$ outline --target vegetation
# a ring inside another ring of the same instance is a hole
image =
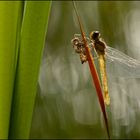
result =
[[[39,71],[43,47],[44,47],[45,38],[46,34],[46,30],[49,17],[50,1],[0,1],[0,21],[1,19],[0,26],[0,78],[1,76],[0,83],[0,139],[15,138],[20,138],[24,139],[29,137],[30,128],[32,119],[32,115],[36,94],[38,78]]]

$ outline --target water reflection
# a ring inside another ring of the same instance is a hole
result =
[[[106,132],[101,112],[91,77],[87,64],[81,65],[79,57],[74,53],[70,43],[74,33],[79,33],[79,28],[76,20],[74,16],[73,8],[71,2],[65,2],[53,1],[45,49],[40,71],[39,82],[40,89],[36,101],[31,132],[31,138],[107,138]],[[140,2],[126,1],[92,1],[77,1],[77,6],[84,25],[87,36],[92,30],[99,30],[109,46],[115,47],[130,56],[140,60],[140,44],[139,39],[140,35],[139,27],[140,17]],[[140,126],[138,126],[140,113],[139,111],[140,105],[139,98],[140,100],[139,90],[140,80],[133,78],[114,77],[109,73],[109,90],[111,98],[111,106],[107,109],[110,125],[112,138],[140,138]]]

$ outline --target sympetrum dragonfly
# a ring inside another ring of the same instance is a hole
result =
[[[100,69],[101,78],[102,84],[104,95],[104,100],[107,105],[111,104],[110,103],[110,98],[108,93],[107,78],[106,72],[105,55],[105,50],[106,46],[105,42],[103,42],[99,36],[100,35],[98,31],[94,31],[96,32],[92,32],[90,35],[91,40],[88,38],[86,38],[88,43],[90,43],[87,45],[94,49],[98,57]],[[82,64],[87,61],[87,59],[84,47],[84,42],[83,42],[81,37],[80,36],[80,35],[75,36],[75,37],[76,38],[72,39],[72,43],[74,48],[76,52],[80,54],[80,57]]]
[[[107,90],[104,92],[108,92],[106,71],[114,76],[118,77],[135,78],[140,78],[140,63],[138,60],[134,59],[118,50],[114,48],[110,47],[105,44],[100,44],[101,45],[105,45],[105,49],[102,55],[100,57],[99,55],[98,48],[96,48],[95,40],[93,39],[92,38],[93,33],[95,33],[99,35],[99,32],[97,31],[91,33],[90,38],[86,37],[86,39],[88,43],[88,47],[90,48],[93,58],[95,57],[95,53],[96,54],[99,60],[100,66],[101,76],[103,88],[103,90]],[[87,60],[87,59],[84,48],[84,44],[82,40],[82,38],[80,34],[75,34],[74,37],[74,39],[72,39],[72,43],[74,48],[76,52],[80,54],[80,58],[82,63],[86,62]],[[107,94],[107,104],[109,104],[109,97]],[[94,48],[97,52],[93,51]],[[102,43],[104,43],[103,40]],[[101,43],[101,41],[99,42]],[[107,71],[106,69],[107,67]]]

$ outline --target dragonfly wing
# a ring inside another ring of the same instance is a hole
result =
[[[106,58],[107,62],[106,60],[107,68],[107,73],[111,74],[111,75],[116,77],[133,78],[140,78],[140,62],[137,60],[136,60],[121,52],[116,49],[109,47],[107,47],[106,50]]]

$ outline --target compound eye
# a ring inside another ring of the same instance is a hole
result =
[[[90,38],[94,40],[96,40],[100,35],[99,31],[92,31],[90,35]]]
[[[99,34],[99,31],[94,31],[95,34]]]

